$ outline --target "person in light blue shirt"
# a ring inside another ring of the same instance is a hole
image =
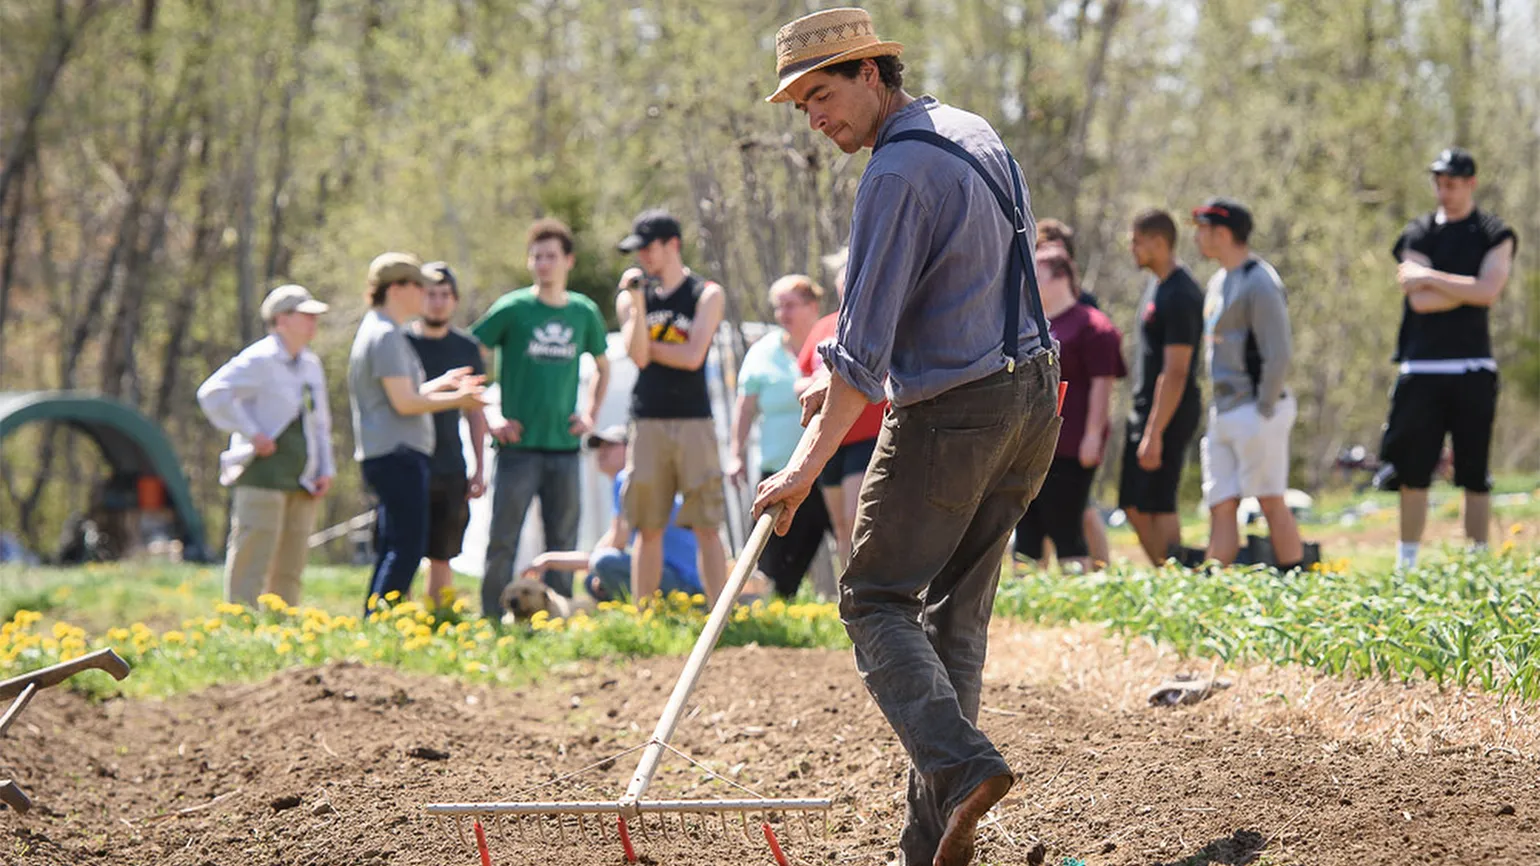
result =
[[[589,435],[584,442],[594,455],[600,472],[612,478],[613,514],[611,526],[599,540],[591,553],[580,551],[552,551],[537,555],[522,574],[538,580],[545,571],[570,572],[587,570],[586,588],[591,597],[601,601],[622,599],[630,596],[631,549],[636,533],[626,522],[621,503],[621,493],[626,474],[628,436],[626,426],[616,425]],[[698,548],[694,532],[677,525],[676,520],[683,499],[676,495],[673,510],[663,536],[663,564],[660,588],[664,596],[677,591],[693,595],[703,592],[697,561]]]
[[[801,375],[797,357],[820,318],[823,289],[806,275],[794,274],[781,277],[772,284],[769,294],[779,328],[770,330],[747,351],[738,378],[738,394],[732,423],[730,455],[726,465],[726,475],[734,485],[747,483],[744,452],[757,414],[760,420],[759,459],[760,477],[767,477],[787,466],[803,433],[797,383]],[[780,596],[793,596],[832,526],[821,496],[809,498],[819,500],[798,511],[791,531],[771,538],[757,565],[761,575],[772,582]]]

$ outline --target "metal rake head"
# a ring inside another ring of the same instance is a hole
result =
[[[629,808],[618,801],[556,801],[509,803],[448,803],[426,805],[428,814],[441,818],[461,844],[480,847],[485,841],[480,833],[474,841],[467,832],[467,823],[479,825],[502,843],[524,845],[611,844],[619,840],[629,862],[637,860],[631,841],[633,837],[645,840],[756,844],[761,835],[781,864],[786,863],[774,825],[781,825],[811,841],[829,834],[828,814],[833,802],[827,799],[726,799],[718,800],[640,800]]]

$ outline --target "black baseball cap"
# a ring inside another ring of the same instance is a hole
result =
[[[621,240],[618,245],[620,252],[631,253],[655,241],[679,237],[683,237],[679,221],[666,211],[659,209],[650,209],[643,212],[637,216],[633,223],[632,233]]]
[[[1245,242],[1253,227],[1253,219],[1249,210],[1242,204],[1232,199],[1218,197],[1210,199],[1192,211],[1194,221],[1201,224],[1218,225],[1228,227],[1237,241]]]
[[[1473,177],[1477,174],[1476,163],[1473,156],[1465,149],[1456,147],[1443,150],[1429,166],[1429,171],[1436,175],[1445,175],[1453,177]]]
[[[456,296],[458,296],[458,289],[457,278],[448,264],[442,261],[435,261],[422,266],[423,274],[435,284],[448,284]]]

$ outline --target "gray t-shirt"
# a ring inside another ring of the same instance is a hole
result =
[[[403,446],[430,456],[434,452],[435,434],[431,414],[405,416],[396,412],[390,403],[381,380],[388,377],[406,377],[415,391],[426,379],[422,363],[408,341],[406,332],[377,309],[372,308],[365,315],[358,329],[350,352],[348,376],[352,420],[355,439],[355,459],[360,461],[388,454]]]
[[[1291,328],[1281,281],[1273,267],[1254,255],[1233,271],[1221,269],[1209,279],[1204,306],[1205,335],[1216,410],[1223,413],[1255,401],[1260,415],[1271,417],[1277,401],[1282,397],[1292,354]]]

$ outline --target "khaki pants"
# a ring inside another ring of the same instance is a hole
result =
[[[237,485],[235,489],[225,571],[225,597],[229,601],[252,606],[261,593],[275,593],[292,605],[300,602],[301,576],[308,557],[308,538],[313,529],[318,499],[303,490],[283,491]]]

